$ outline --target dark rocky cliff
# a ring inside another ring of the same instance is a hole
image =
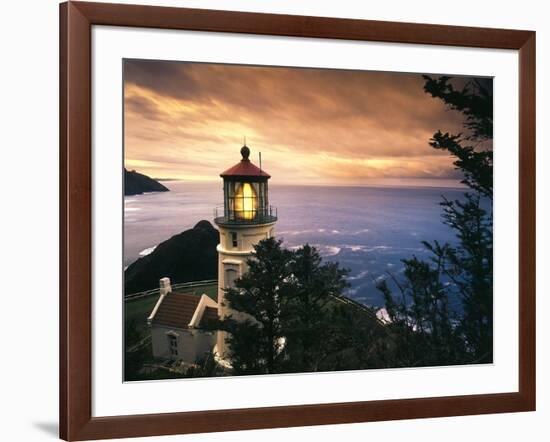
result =
[[[158,192],[169,191],[169,189],[162,184],[155,180],[145,175],[139,173],[135,171],[129,171],[125,169],[125,175],[124,192],[125,196],[141,194],[145,192]]]
[[[159,244],[152,253],[135,261],[125,270],[125,293],[129,294],[151,289],[158,287],[159,279],[168,276],[173,284],[178,283],[211,279],[217,279],[217,254],[216,247],[219,242],[219,233],[208,221],[202,220],[191,229],[182,232]]]

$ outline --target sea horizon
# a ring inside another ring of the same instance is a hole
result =
[[[419,183],[415,184],[395,183],[396,184],[388,183],[294,183],[290,182],[286,183],[270,183],[270,187],[290,186],[305,187],[358,187],[362,188],[366,187],[379,188],[430,188],[453,189],[467,189],[467,186],[454,180],[440,179],[426,179],[426,181],[430,181],[434,184],[426,184],[422,185],[422,179],[416,178],[410,178]],[[179,182],[191,184],[219,184],[219,180],[192,180],[177,178],[162,178],[154,177],[156,181],[169,183],[172,182]]]

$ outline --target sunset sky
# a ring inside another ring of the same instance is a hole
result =
[[[451,159],[446,153],[434,151],[427,142],[436,130],[462,132],[462,117],[422,91],[424,82],[420,74],[381,73],[377,72],[287,68],[127,60],[125,64],[125,167],[155,177],[202,181],[217,181],[221,172],[240,160],[240,149],[245,135],[251,151],[251,160],[258,164],[258,152],[262,152],[262,167],[272,175],[272,182],[283,184],[401,184],[454,185],[460,177],[453,168]]]

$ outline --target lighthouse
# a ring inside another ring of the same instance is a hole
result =
[[[276,209],[269,204],[268,182],[270,175],[249,160],[250,150],[245,141],[240,151],[242,158],[238,163],[226,170],[220,175],[223,180],[223,191],[224,201],[223,208],[216,208],[215,215],[215,221],[219,230],[220,242],[217,247],[218,257],[218,315],[221,319],[232,313],[225,302],[225,289],[233,287],[235,280],[241,277],[247,270],[246,260],[251,257],[256,243],[274,235],[274,226],[277,220]],[[226,343],[226,333],[218,332],[216,352],[220,358],[226,359],[227,348]]]

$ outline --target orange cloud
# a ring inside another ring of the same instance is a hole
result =
[[[127,166],[157,177],[168,177],[195,180],[217,180],[220,172],[239,160],[239,151],[243,135],[247,135],[254,159],[261,150],[264,166],[279,183],[342,184],[361,184],[379,179],[457,179],[451,158],[443,152],[435,151],[427,144],[435,130],[458,132],[462,130],[462,115],[447,110],[443,104],[424,93],[421,74],[411,74],[314,69],[266,67],[130,60],[125,62],[125,161]]]

